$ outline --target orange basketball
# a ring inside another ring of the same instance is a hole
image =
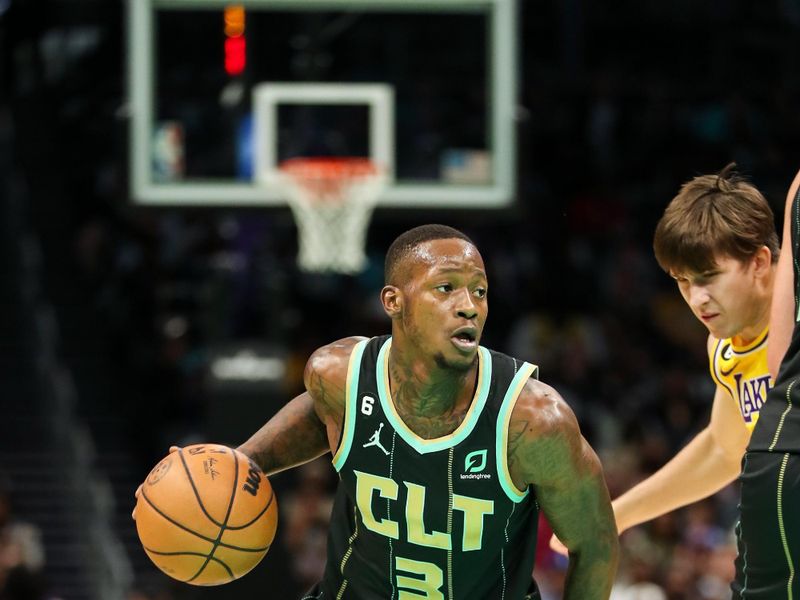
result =
[[[277,503],[270,484],[257,465],[241,452],[225,446],[213,444],[200,444],[185,447],[168,455],[155,466],[142,486],[135,512],[138,535],[145,551],[158,568],[173,578],[195,585],[218,585],[237,579],[254,568],[267,552],[274,537],[277,525]]]

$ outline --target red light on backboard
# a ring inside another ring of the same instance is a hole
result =
[[[244,70],[246,63],[246,44],[244,36],[239,37],[233,37],[225,39],[225,61],[224,65],[227,74],[233,76],[241,74]]]

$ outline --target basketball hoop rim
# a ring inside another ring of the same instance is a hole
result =
[[[278,166],[280,172],[295,179],[342,180],[379,175],[381,171],[377,164],[369,158],[359,157],[297,157],[280,162]]]
[[[332,271],[352,274],[362,271],[367,262],[365,251],[366,233],[372,212],[386,183],[385,170],[369,158],[345,156],[325,157],[295,157],[278,164],[278,184],[282,187],[298,227],[299,242],[298,265],[306,271]]]

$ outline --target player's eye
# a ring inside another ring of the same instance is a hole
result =
[[[693,284],[701,286],[706,285],[712,282],[715,277],[717,273],[711,272],[707,273],[698,274],[693,280]]]
[[[474,290],[473,293],[476,297],[481,298],[485,298],[488,291],[484,288],[480,287]]]
[[[441,284],[435,287],[436,290],[444,293],[448,293],[452,291],[453,290],[453,286],[448,283],[444,283],[446,284]]]

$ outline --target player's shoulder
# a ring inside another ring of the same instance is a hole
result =
[[[349,362],[353,351],[359,342],[368,339],[362,336],[349,336],[320,347],[312,353],[306,364],[304,376],[307,384],[313,375],[329,380],[346,379]]]
[[[547,483],[564,477],[564,464],[581,455],[583,440],[577,420],[573,412],[566,402],[554,388],[538,380],[529,378],[518,398],[509,423],[508,434],[508,454],[514,480],[526,485]]]
[[[562,396],[551,386],[537,379],[530,378],[526,382],[518,398],[511,416],[510,427],[522,432],[524,437],[534,440],[541,440],[548,437],[577,434],[580,430],[574,413]]]

